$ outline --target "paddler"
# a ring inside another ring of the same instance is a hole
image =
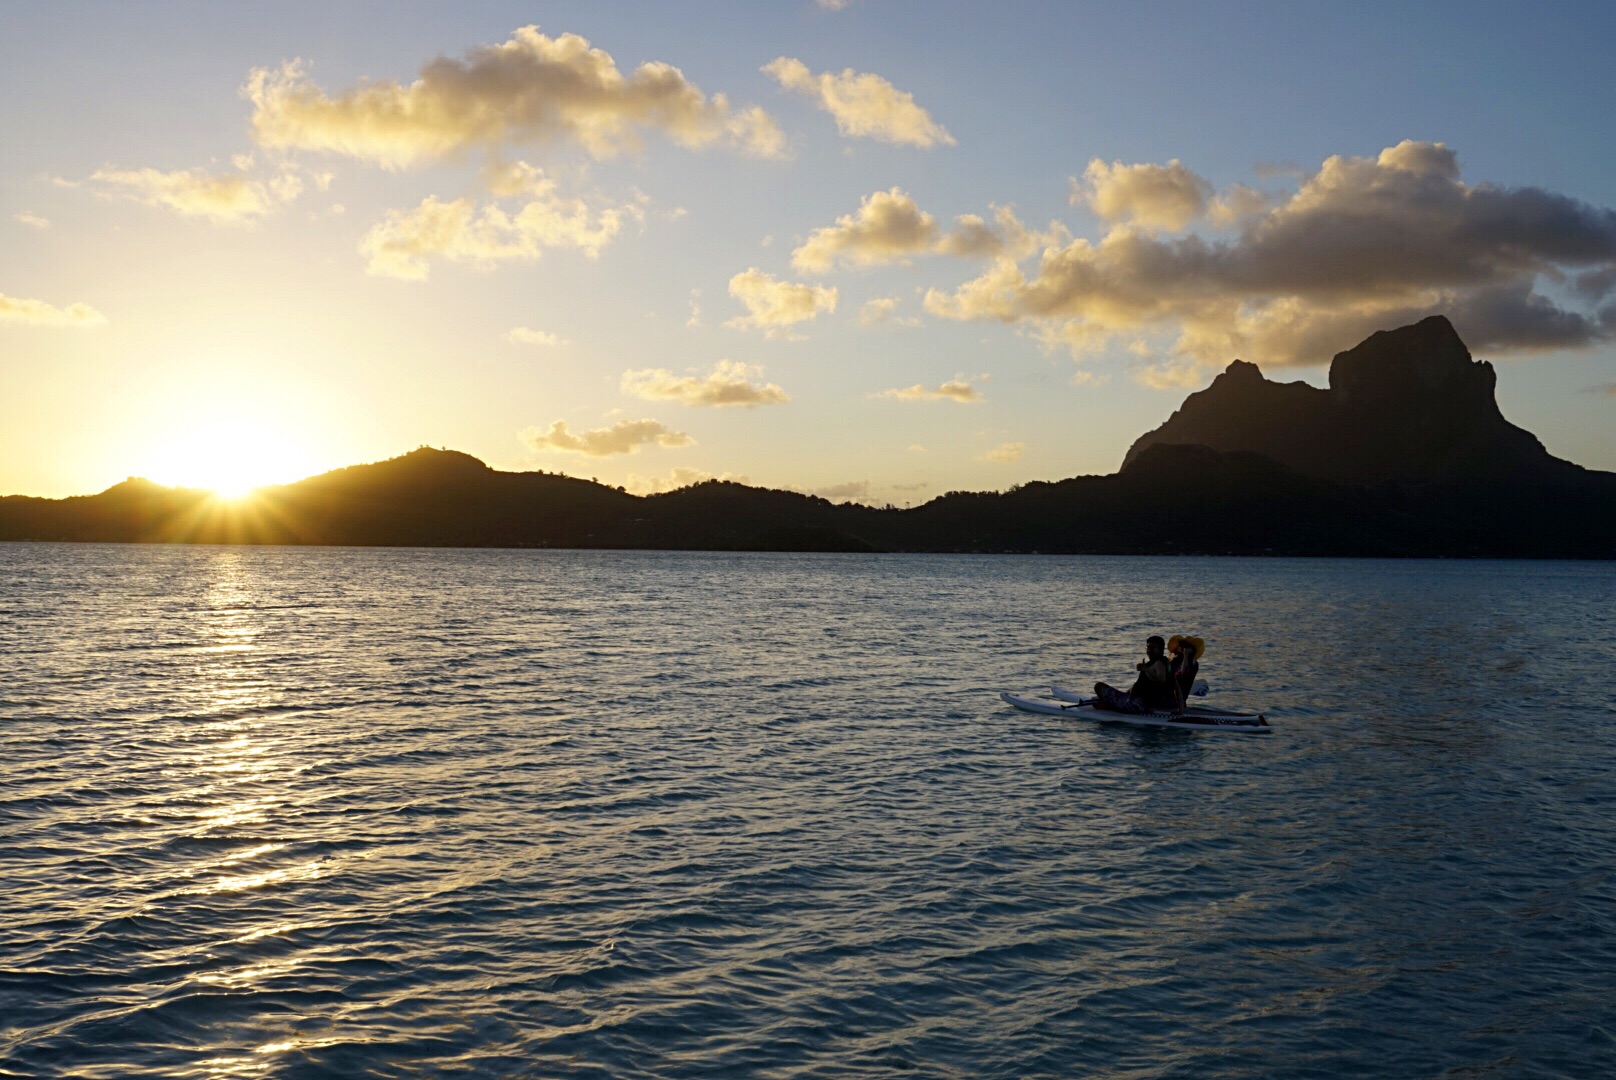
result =
[[[1166,643],[1162,637],[1153,634],[1146,640],[1146,659],[1135,667],[1139,674],[1132,688],[1125,693],[1103,682],[1095,684],[1095,693],[1103,707],[1132,714],[1163,710],[1180,711],[1183,706],[1183,700],[1164,652]]]
[[[1172,658],[1170,666],[1179,697],[1180,705],[1184,704],[1192,693],[1198,673],[1198,660],[1205,650],[1204,639],[1184,635],[1174,635],[1167,641],[1167,649]]]

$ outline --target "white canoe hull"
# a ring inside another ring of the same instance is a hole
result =
[[[1097,708],[1093,700],[1070,702],[1053,701],[1003,692],[1000,697],[1007,703],[1020,710],[1048,715],[1064,716],[1144,727],[1205,731],[1218,733],[1267,734],[1273,730],[1262,716],[1231,714],[1200,709],[1187,710],[1183,713],[1154,712],[1139,714],[1124,713]]]

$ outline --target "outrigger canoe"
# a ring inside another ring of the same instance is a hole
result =
[[[1144,727],[1207,731],[1220,733],[1267,734],[1273,730],[1261,714],[1242,713],[1190,705],[1181,712],[1167,712],[1125,713],[1100,707],[1096,699],[1069,691],[1063,692],[1079,700],[1055,701],[1003,692],[1000,697],[1015,708],[1034,713],[1090,719],[1105,723],[1118,723]]]

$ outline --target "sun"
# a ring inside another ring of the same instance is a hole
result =
[[[148,478],[165,485],[208,489],[224,499],[241,499],[258,487],[290,482],[317,471],[307,450],[285,432],[252,417],[214,417],[168,436],[153,456],[147,472]]]

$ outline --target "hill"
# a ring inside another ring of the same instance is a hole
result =
[[[1285,554],[1616,558],[1616,474],[1588,470],[1550,456],[1534,436],[1506,422],[1495,404],[1492,366],[1472,360],[1448,321],[1439,317],[1373,336],[1332,362],[1329,389],[1268,381],[1255,366],[1238,361],[1131,448],[1118,474],[1025,484],[1004,493],[951,492],[914,509],[879,509],[715,480],[643,498],[587,480],[543,472],[501,472],[462,452],[424,448],[387,461],[349,467],[267,490],[240,504],[132,478],[99,494],[58,500],[0,497],[0,540],[827,551]]]

